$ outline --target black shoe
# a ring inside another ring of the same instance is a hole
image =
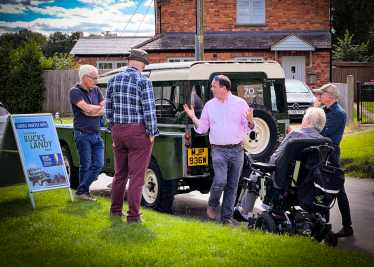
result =
[[[233,218],[238,221],[241,222],[248,222],[248,220],[243,217],[243,216],[237,208],[235,207],[234,209]]]
[[[336,234],[337,237],[344,237],[353,236],[353,229],[345,226],[343,226],[343,228],[338,232]]]

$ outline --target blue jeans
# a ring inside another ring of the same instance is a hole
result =
[[[212,148],[211,152],[215,176],[210,190],[210,197],[208,202],[209,206],[214,207],[218,207],[220,203],[220,199],[223,191],[224,192],[222,205],[221,212],[221,220],[224,221],[231,219],[235,202],[236,197],[239,178],[241,174],[243,166],[244,155],[244,151],[243,146],[232,148],[218,148],[216,147]]]
[[[104,144],[102,139],[99,133],[95,133],[85,134],[79,131],[74,131],[74,139],[77,149],[79,157],[80,162],[79,177],[80,184],[78,188],[75,193],[78,195],[90,193],[89,188],[92,183],[96,178],[102,169],[104,165]]]

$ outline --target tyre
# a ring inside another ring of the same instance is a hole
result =
[[[63,145],[61,149],[62,149],[63,158],[67,172],[69,179],[70,183],[70,187],[73,189],[77,189],[79,185],[79,168],[78,168],[73,165],[73,162],[70,150],[68,146],[67,145]]]
[[[43,181],[42,180],[38,180],[38,184],[41,186],[43,186]]]
[[[267,162],[276,149],[277,142],[279,133],[279,129],[278,125],[277,120],[271,110],[262,105],[250,103],[249,107],[253,108],[253,113],[254,119],[257,125],[255,130],[250,132],[245,132],[245,139],[244,144],[245,148],[249,151],[255,160],[259,162]]]
[[[259,215],[256,221],[255,225],[255,229],[257,229],[261,230],[265,232],[274,233],[276,233],[276,225],[274,220],[272,216],[267,212],[263,212],[263,213]]]
[[[144,179],[144,187],[143,185],[141,204],[146,207],[150,208],[157,211],[166,213],[170,212],[173,203],[174,197],[173,181],[165,181],[162,176],[159,166],[155,158],[152,156]]]

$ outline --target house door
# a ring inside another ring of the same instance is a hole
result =
[[[284,69],[285,75],[287,79],[297,79],[302,81],[305,82],[305,75],[306,71],[305,64],[305,57],[284,57],[286,56],[282,57],[282,68]]]

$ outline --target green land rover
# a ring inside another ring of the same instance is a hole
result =
[[[231,93],[245,100],[254,110],[254,118],[257,124],[256,130],[246,133],[245,147],[257,161],[267,161],[275,150],[277,145],[284,139],[289,126],[284,71],[278,63],[273,61],[253,62],[220,61],[194,62],[151,64],[141,73],[152,81],[156,108],[157,123],[160,131],[160,136],[156,137],[149,166],[145,176],[142,197],[142,205],[159,211],[166,212],[170,210],[175,195],[197,190],[203,193],[208,193],[214,176],[210,150],[208,133],[201,135],[195,132],[192,122],[183,109],[184,104],[193,105],[197,116],[199,116],[205,103],[213,97],[210,89],[212,80],[215,75],[223,74],[229,77],[232,84]],[[73,139],[72,125],[56,125],[63,154],[72,186],[78,186],[78,177],[79,159]],[[105,164],[102,172],[110,176],[114,176],[114,158],[111,133],[103,126],[101,133],[105,146]],[[101,75],[97,85],[105,92],[109,79],[118,73],[123,72],[127,67],[123,67]],[[242,177],[248,177],[251,170],[243,170]]]

